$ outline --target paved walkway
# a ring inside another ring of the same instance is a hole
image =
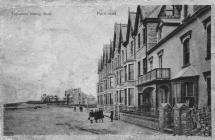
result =
[[[6,111],[4,115],[4,134],[7,135],[45,135],[50,134],[54,135],[63,134],[69,135],[74,134],[74,135],[104,134],[108,134],[131,135],[135,135],[139,134],[148,135],[159,135],[160,133],[156,131],[146,128],[141,127],[121,121],[110,122],[110,118],[105,117],[104,123],[95,123],[91,124],[88,119],[88,111],[81,112],[77,109],[76,113],[72,108],[59,107],[49,106],[49,108],[28,109],[12,110]]]

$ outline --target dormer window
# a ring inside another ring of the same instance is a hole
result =
[[[170,5],[167,5],[166,8],[166,16],[174,16],[174,6]]]
[[[164,18],[180,18],[180,14],[179,10],[180,12],[180,7],[176,5],[166,5],[165,7],[164,5],[159,15],[159,17]]]

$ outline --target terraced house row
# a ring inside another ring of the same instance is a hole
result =
[[[128,11],[128,19],[127,24],[115,23],[114,28],[113,40],[103,46],[103,53],[98,63],[98,71],[99,79],[97,85],[98,107],[102,108],[107,111],[114,111],[116,119],[123,119],[126,121],[134,121],[134,117],[144,119],[143,116],[152,118],[153,122],[145,125],[153,125],[155,129],[161,127],[160,117],[160,108],[168,105],[173,111],[173,107],[177,107],[187,106],[187,108],[195,108],[199,109],[205,107],[210,107],[211,103],[211,7],[207,5],[170,5],[148,6],[142,6],[138,5],[135,12]],[[172,116],[172,123],[174,120],[174,116]]]

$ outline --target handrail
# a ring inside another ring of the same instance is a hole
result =
[[[152,70],[146,73],[146,74],[139,77],[138,76],[137,84],[141,84],[152,81],[153,80],[163,80],[170,79],[170,68],[156,68]]]

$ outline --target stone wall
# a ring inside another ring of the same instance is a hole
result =
[[[162,105],[159,109],[159,127],[160,131],[164,131],[167,128],[171,128],[171,124],[173,124],[172,130],[174,134],[179,135],[187,135],[206,136],[211,136],[211,109],[209,106],[198,109],[199,108],[188,108],[188,106],[186,104],[178,103],[173,108],[171,112],[171,106],[167,104],[162,104]],[[173,115],[172,117],[171,113],[172,111]],[[173,118],[173,121],[171,121],[171,118]]]

